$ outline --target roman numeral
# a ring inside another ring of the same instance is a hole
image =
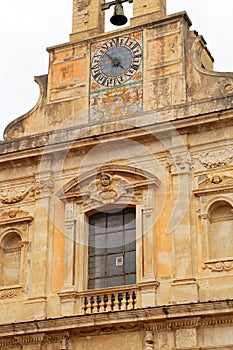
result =
[[[97,72],[94,76],[93,74],[93,77],[96,81],[97,79],[101,74],[101,72]]]
[[[137,70],[139,67],[139,65],[132,64],[131,67],[132,69]]]
[[[94,70],[99,68],[99,64],[96,64],[90,68],[93,70]]]

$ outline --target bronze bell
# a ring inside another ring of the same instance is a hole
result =
[[[127,23],[127,18],[124,14],[123,6],[122,4],[117,2],[114,9],[114,13],[110,20],[110,21],[113,25],[120,26],[121,26]]]

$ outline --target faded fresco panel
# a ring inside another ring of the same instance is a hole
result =
[[[90,102],[90,122],[101,122],[118,118],[127,117],[135,113],[142,111],[143,99],[142,88],[142,84],[137,84],[139,85],[123,86],[117,89],[107,89],[98,93],[91,95]]]

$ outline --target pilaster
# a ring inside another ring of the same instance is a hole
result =
[[[154,196],[153,189],[151,188],[146,190],[144,194],[143,204],[137,206],[137,264],[137,283],[139,287],[140,291],[140,305],[143,307],[147,307],[156,305],[156,299],[157,289],[159,284],[156,279],[156,265],[155,256],[156,258],[155,249],[155,234],[154,230],[155,216],[155,209]]]
[[[172,215],[169,229],[173,236],[173,276],[174,282],[171,289],[171,302],[177,303],[194,301],[198,301],[198,287],[193,275],[192,256],[192,248],[191,225],[190,211],[192,191],[192,184],[191,163],[189,154],[183,142],[187,135],[177,135],[172,138],[172,143],[175,149],[171,151],[173,159],[171,166],[172,192],[173,204],[173,213]]]
[[[74,217],[74,203],[66,202],[65,221],[65,241],[64,264],[64,282],[62,290],[59,295],[61,302],[61,315],[65,316],[66,315],[72,315],[75,311],[76,298],[75,287],[75,256],[76,236],[75,238],[76,232],[76,227]]]
[[[32,243],[31,275],[30,281],[29,292],[30,296],[26,302],[27,307],[24,309],[26,319],[33,317],[44,317],[46,313],[46,296],[50,288],[50,282],[52,259],[52,244],[53,220],[54,211],[53,208],[52,196],[54,188],[54,185],[51,172],[51,160],[48,159],[43,162],[41,162],[39,174],[35,176],[36,183],[38,184],[38,189],[36,194],[35,207],[35,215],[34,219],[35,225]]]

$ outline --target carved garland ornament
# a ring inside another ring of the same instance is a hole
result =
[[[200,163],[207,169],[221,168],[222,167],[227,166],[232,163],[233,157],[233,152],[231,148],[228,149],[220,150],[209,152],[202,153],[195,157],[193,158],[196,160]]]
[[[19,289],[20,288],[17,288],[13,289],[8,289],[0,291],[0,300],[2,299],[13,298],[17,296],[22,293],[22,289],[21,288]]]
[[[0,192],[0,200],[2,204],[14,204],[19,202],[27,198],[29,199],[33,198],[37,195],[42,191],[46,193],[52,191],[54,187],[54,184],[52,179],[48,179],[44,180],[39,181],[41,182],[36,182],[31,185],[32,186],[27,186],[22,188],[14,189],[10,189],[4,190]]]
[[[12,204],[20,202],[28,196],[30,198],[34,196],[35,194],[39,192],[39,188],[37,184],[33,184],[32,186],[28,187],[20,188],[16,190],[10,189],[3,191],[0,192],[0,201],[4,204]]]
[[[215,271],[219,272],[224,271],[228,271],[232,269],[233,269],[233,259],[229,259],[229,260],[220,261],[210,262],[205,262],[204,267],[210,269],[211,271]]]

